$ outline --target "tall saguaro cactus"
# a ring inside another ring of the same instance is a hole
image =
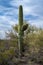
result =
[[[20,57],[22,55],[23,47],[23,38],[24,32],[21,30],[23,25],[23,9],[21,4],[19,7],[19,23],[18,32],[19,36],[18,40],[19,52]]]

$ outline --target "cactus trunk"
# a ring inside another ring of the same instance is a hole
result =
[[[23,9],[21,5],[19,7],[19,23],[18,32],[19,36],[18,41],[19,52],[19,56],[23,55],[22,54],[23,46],[23,37],[24,33],[21,29],[23,24]]]

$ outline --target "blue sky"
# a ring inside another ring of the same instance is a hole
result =
[[[23,6],[23,10],[24,20],[28,21],[29,23],[33,25],[38,27],[42,27],[43,29],[43,0],[0,0],[0,37],[2,38],[3,37],[4,39],[5,32],[11,29],[11,26],[16,24],[17,22],[18,24],[18,11],[19,5],[22,5]]]

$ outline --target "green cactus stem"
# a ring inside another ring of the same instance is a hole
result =
[[[19,7],[19,22],[18,33],[19,36],[18,41],[19,52],[19,56],[21,56],[23,51],[23,39],[24,31],[21,30],[23,23],[23,9],[21,4]]]

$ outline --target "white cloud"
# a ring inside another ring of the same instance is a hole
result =
[[[0,32],[0,38],[3,39],[5,38],[5,33],[2,29]]]
[[[30,25],[33,25],[40,28],[43,28],[43,19],[38,19],[37,20],[27,21],[32,24]]]
[[[6,24],[4,25],[8,24],[10,25],[13,21],[15,23],[15,19],[13,20],[9,17],[7,16],[0,16],[0,23],[4,23]],[[3,25],[5,24],[1,24]]]

